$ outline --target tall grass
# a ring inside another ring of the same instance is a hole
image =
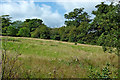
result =
[[[93,68],[97,71],[100,71],[105,66],[107,62],[111,64],[109,67],[109,68],[113,74],[109,76],[111,77],[119,75],[118,74],[117,72],[118,68],[118,56],[114,55],[116,54],[111,54],[105,53],[102,51],[102,47],[98,46],[84,45],[78,44],[76,45],[71,43],[67,43],[49,40],[33,39],[22,38],[18,38],[10,37],[12,38],[7,38],[9,39],[7,43],[7,48],[9,55],[13,57],[15,51],[17,51],[22,54],[18,57],[18,61],[20,61],[20,62],[25,64],[21,65],[20,69],[17,70],[18,72],[16,77],[23,78],[89,78],[89,76],[87,75],[91,74],[90,68],[92,67]],[[19,62],[15,64],[19,64]]]

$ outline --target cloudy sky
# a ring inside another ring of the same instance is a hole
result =
[[[42,19],[45,24],[50,27],[59,27],[63,25],[64,25],[64,20],[65,22],[64,15],[64,14],[69,12],[73,10],[75,8],[80,8],[84,7],[85,8],[84,11],[88,12],[91,17],[95,17],[90,13],[94,10],[97,10],[95,9],[95,5],[96,5],[103,1],[103,2],[106,0],[3,0],[1,1],[0,2],[0,15],[4,15],[6,14],[11,16],[12,18],[12,20],[21,20],[23,21],[28,18],[33,19],[33,18],[37,18]],[[106,3],[108,3],[107,1]]]

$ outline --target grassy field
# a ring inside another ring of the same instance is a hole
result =
[[[12,37],[8,37],[7,40],[7,54],[14,56],[14,54],[17,54],[19,53],[22,54],[18,57],[19,61],[20,62],[16,62],[16,64],[23,63],[19,69],[18,68],[18,72],[15,77],[26,78],[26,77],[33,78],[56,78],[54,77],[61,78],[89,78],[87,77],[91,74],[90,69],[92,67],[95,73],[97,71],[101,73],[102,74],[101,70],[104,66],[105,68],[106,63],[110,63],[109,69],[111,72],[110,77],[115,77],[119,74],[117,73],[118,69],[118,56],[114,55],[116,54],[105,53],[102,51],[102,47],[100,46],[89,45],[79,44],[76,45],[73,43],[59,41],[49,40],[40,39],[32,38],[26,38]],[[4,41],[3,42],[4,44]]]

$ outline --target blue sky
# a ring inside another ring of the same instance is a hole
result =
[[[7,14],[11,16],[12,18],[12,20],[21,20],[23,21],[28,18],[33,19],[33,18],[37,18],[42,19],[45,24],[50,27],[60,27],[64,25],[65,17],[64,19],[64,14],[69,12],[73,10],[75,8],[79,8],[83,7],[85,8],[84,11],[86,11],[91,17],[91,18],[95,17],[90,13],[94,10],[96,10],[94,5],[101,4],[99,3],[105,0],[2,0],[0,3],[0,15]],[[107,1],[106,3],[108,3]]]

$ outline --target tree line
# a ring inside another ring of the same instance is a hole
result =
[[[120,5],[118,4],[114,4],[112,1],[111,4],[106,4],[103,2],[102,2],[94,7],[98,10],[92,11],[93,16],[94,15],[95,15],[94,19],[90,19],[90,17],[87,12],[84,11],[84,8],[76,8],[72,11],[67,14],[63,15],[66,19],[65,24],[67,26],[63,26],[58,28],[51,28],[46,26],[41,19],[27,19],[24,21],[16,21],[12,22],[11,19],[12,18],[8,15],[3,15],[1,16],[2,20],[2,35],[6,36],[6,35],[10,36],[21,37],[29,37],[45,39],[49,39],[65,41],[70,42],[76,42],[84,44],[88,44],[97,45],[103,46],[103,49],[104,51],[115,52],[118,56],[120,52]]]

